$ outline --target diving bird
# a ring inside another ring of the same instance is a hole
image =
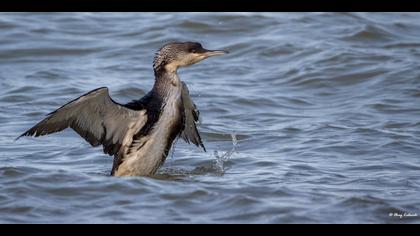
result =
[[[69,102],[50,114],[44,119],[18,137],[27,136],[40,136],[58,132],[70,127],[93,146],[102,145],[104,153],[114,157],[111,175],[116,176],[150,176],[155,174],[158,169],[164,162],[175,138],[181,137],[188,143],[192,143],[206,151],[196,125],[199,118],[199,111],[191,100],[187,86],[179,77],[177,73],[178,68],[192,65],[205,59],[214,56],[222,55],[229,52],[222,50],[205,50],[199,42],[172,42],[164,45],[156,54],[153,64],[155,79],[154,87],[145,96],[138,100],[134,100],[126,104],[119,104],[110,97],[107,87],[102,87],[89,92]]]

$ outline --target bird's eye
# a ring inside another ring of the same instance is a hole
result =
[[[190,52],[192,53],[196,53],[198,51],[195,49],[191,49]]]

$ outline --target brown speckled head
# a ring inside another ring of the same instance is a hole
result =
[[[155,73],[163,70],[169,72],[175,72],[179,67],[183,67],[191,65],[203,60],[209,57],[213,56],[222,55],[228,53],[227,51],[219,50],[210,50],[204,49],[200,43],[194,42],[173,42],[165,45],[158,51],[155,57],[153,65]]]

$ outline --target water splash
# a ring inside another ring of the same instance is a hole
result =
[[[174,157],[175,149],[178,139],[176,139],[171,149],[168,160],[168,166],[165,168],[160,168],[157,174],[152,177],[155,178],[165,180],[176,180],[188,178],[192,178],[197,175],[212,174],[222,176],[228,169],[226,166],[226,164],[230,159],[233,154],[236,150],[237,144],[237,138],[235,133],[231,133],[232,142],[232,146],[231,150],[225,151],[221,151],[215,150],[213,155],[216,159],[215,163],[209,163],[205,165],[199,166],[192,170],[178,169],[172,167]]]
[[[169,166],[171,167],[173,164],[174,160],[174,156],[176,148],[177,143],[179,139],[179,137],[177,137],[173,143],[172,147],[170,151]]]
[[[237,142],[236,134],[234,133],[231,134],[232,142],[232,149],[223,153],[217,150],[214,151],[214,155],[216,159],[215,168],[219,171],[222,176],[228,168],[226,167],[226,163],[228,162],[235,151],[236,150]]]

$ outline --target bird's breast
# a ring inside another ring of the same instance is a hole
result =
[[[182,130],[182,110],[181,90],[174,90],[165,98],[162,106],[161,113],[158,120],[149,133],[138,140],[133,140],[133,145],[131,145],[131,149],[124,158],[124,160],[118,168],[115,174],[117,176],[153,175],[156,171],[163,163],[172,145],[173,141]]]

